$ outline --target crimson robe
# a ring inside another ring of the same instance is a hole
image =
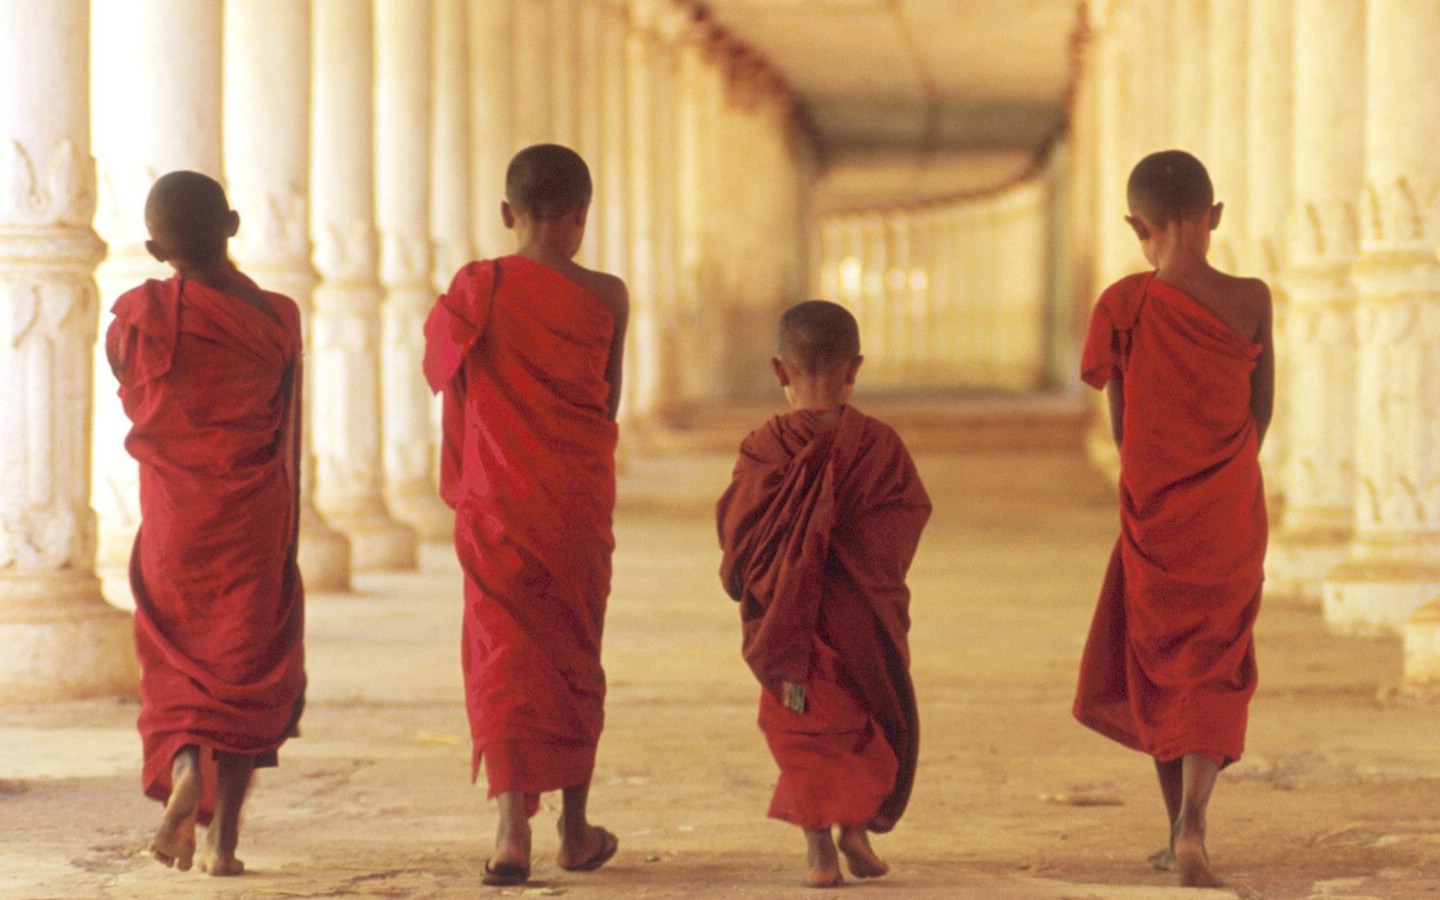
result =
[[[297,562],[301,360],[300,313],[290,298],[249,287],[265,311],[203,284],[178,277],[148,281],[117,299],[105,348],[120,384],[119,395],[132,424],[124,446],[139,463],[141,523],[131,556],[130,579],[135,601],[135,641],[142,670],[139,727],[144,755],[142,779],[146,795],[163,802],[169,798],[173,756],[185,746],[254,757],[257,765],[274,765],[277,748],[296,731],[306,684],[303,650],[303,589]],[[213,809],[214,774],[209,753],[202,753],[201,825],[209,822]]]
[[[740,604],[743,655],[762,687],[759,721],[781,772],[768,814],[808,829],[861,825],[888,832],[904,812],[913,784],[918,751],[918,715],[909,669],[909,593],[904,580],[930,512],[930,502],[908,452],[893,429],[847,405],[836,418],[808,410],[775,417],[743,441],[731,484],[717,504],[717,523],[723,556],[720,574],[727,593]]]
[[[588,783],[603,722],[606,684],[601,662],[602,625],[610,586],[617,428],[608,415],[607,367],[616,324],[614,315],[597,297],[559,272],[517,255],[465,265],[436,303],[426,323],[425,375],[432,389],[443,394],[442,498],[456,511],[455,542],[465,581],[462,662],[473,743],[472,778],[484,759],[491,797],[508,792],[524,792],[531,814],[538,808],[538,793]]]
[[[1267,518],[1258,456],[1259,434],[1251,410],[1251,375],[1263,346],[1243,338],[1207,308],[1149,272],[1127,277],[1106,290],[1095,307],[1082,358],[1082,379],[1098,389],[1119,375],[1124,395],[1120,490],[1121,532],[1110,561],[1082,660],[1074,714],[1085,726],[1164,762],[1197,752],[1225,766],[1242,755],[1249,702],[1258,683],[1252,629],[1259,607],[1267,538]]]

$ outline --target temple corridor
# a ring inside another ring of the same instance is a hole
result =
[[[876,399],[867,408],[902,423],[936,506],[912,574],[914,668],[923,729],[917,790],[905,821],[875,844],[895,869],[881,882],[850,888],[862,895],[1021,900],[1199,898],[1144,863],[1164,838],[1163,815],[1149,760],[1087,731],[1068,717],[1077,661],[1116,524],[1111,491],[1076,450],[1074,425],[937,420],[932,409]],[[635,457],[621,481],[615,579],[604,651],[611,688],[592,801],[594,816],[622,839],[617,860],[592,877],[563,873],[552,865],[554,797],[535,820],[535,889],[582,897],[799,897],[805,847],[793,828],[763,817],[775,770],[755,721],[757,688],[740,658],[738,615],[719,587],[711,505],[727,480],[737,430],[765,410],[756,408],[676,437],[665,455]],[[418,572],[361,574],[352,593],[314,593],[309,603],[309,702],[301,738],[285,745],[280,769],[261,774],[248,806],[244,876],[233,897],[473,897],[493,818],[482,788],[468,785],[469,750],[458,665],[459,576],[450,547],[426,544]],[[1263,608],[1258,633],[1261,677],[1245,759],[1222,777],[1211,812],[1212,854],[1225,877],[1267,899],[1330,897],[1421,898],[1436,891],[1440,771],[1433,753],[1434,710],[1408,704],[1394,682],[1400,648],[1397,639],[1356,640],[1327,636],[1316,608],[1276,600]],[[215,897],[212,880],[163,869],[141,853],[155,813],[136,788],[135,700],[7,706],[1,715],[0,897]],[[953,435],[973,428],[1025,449],[959,451],[936,440],[937,424]]]

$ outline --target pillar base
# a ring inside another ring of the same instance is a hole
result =
[[[111,696],[129,697],[137,695],[140,670],[135,657],[132,617],[104,602],[98,580],[90,576],[0,579],[0,647],[0,703],[37,703]]]
[[[419,493],[393,494],[387,498],[387,503],[395,518],[411,527],[420,540],[429,542],[438,541],[447,542],[453,540],[455,519],[453,511],[433,492]]]
[[[1440,569],[1425,567],[1373,567],[1349,563],[1332,572],[1324,581],[1322,606],[1327,627],[1332,633],[1347,636],[1372,636],[1400,634],[1408,621],[1418,609],[1436,598]]]
[[[1342,537],[1326,537],[1310,535],[1287,535],[1283,533],[1269,548],[1265,565],[1265,597],[1292,600],[1311,606],[1322,606],[1323,587],[1328,575],[1344,565],[1348,550],[1348,540]]]
[[[1403,628],[1404,683],[1413,686],[1440,686],[1440,599],[1436,599],[1417,610]]]
[[[343,534],[331,528],[312,507],[304,505],[301,511],[299,550],[299,565],[307,591],[343,592],[350,590],[351,552],[350,542]]]
[[[342,532],[349,540],[352,571],[414,570],[417,566],[417,536],[412,528],[393,519],[383,510],[373,510],[367,513],[347,514],[334,511],[327,517],[331,525]]]

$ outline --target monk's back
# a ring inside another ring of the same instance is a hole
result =
[[[1264,324],[1268,320],[1269,290],[1261,279],[1236,277],[1211,268],[1205,271],[1179,277],[1165,278],[1226,324],[1242,339],[1253,342],[1259,340]]]

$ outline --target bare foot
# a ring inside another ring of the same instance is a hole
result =
[[[1156,871],[1167,872],[1175,871],[1176,863],[1174,851],[1169,847],[1164,847],[1147,857],[1147,861]]]
[[[172,789],[159,826],[147,849],[155,860],[166,866],[185,871],[191,869],[196,848],[195,819],[201,791],[201,783],[195,747],[186,747],[176,754],[172,764]]]
[[[562,821],[560,831],[562,838],[556,860],[558,865],[566,871],[585,872],[596,870],[613,858],[618,848],[618,839],[610,832],[601,826],[587,825],[584,839],[571,841]]]
[[[215,877],[224,877],[237,876],[243,873],[245,868],[244,863],[231,852],[223,852],[213,846],[213,842],[207,839],[205,852],[202,856],[200,867],[201,871]]]
[[[1222,882],[1211,870],[1202,834],[1192,829],[1181,827],[1176,833],[1174,848],[1175,867],[1178,872],[1181,886],[1189,887],[1216,888],[1222,886]]]
[[[803,885],[810,888],[831,888],[838,887],[843,883],[837,851],[829,828],[819,830],[805,829],[804,833],[807,841],[807,859],[809,866],[809,871]]]
[[[840,852],[845,856],[850,871],[856,878],[873,878],[882,876],[888,873],[889,869],[888,865],[878,857],[869,843],[867,829],[863,826],[843,826],[841,830],[838,846]]]
[[[523,794],[519,792],[505,792],[498,796],[499,817],[494,850],[486,865],[493,871],[516,873],[529,871],[531,850],[531,832]]]

